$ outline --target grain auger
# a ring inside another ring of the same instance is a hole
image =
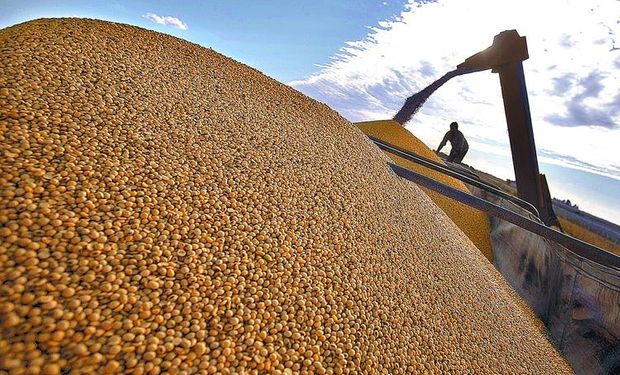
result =
[[[454,70],[447,73],[427,87],[407,99],[400,111],[395,115],[393,119],[403,125],[412,117],[434,91],[452,78],[457,76],[491,69],[495,73],[499,73],[510,142],[512,157],[516,180],[518,196],[536,207],[543,222],[547,225],[561,227],[553,210],[551,198],[545,176],[540,174],[538,164],[528,98],[522,61],[529,58],[525,36],[521,37],[516,30],[508,30],[500,33],[494,37],[493,44],[488,48],[469,57]]]
[[[551,198],[545,176],[540,174],[538,164],[527,91],[522,61],[529,58],[527,47],[526,38],[520,36],[516,30],[508,30],[500,33],[494,37],[493,44],[486,49],[471,56],[457,66],[457,70],[464,69],[474,72],[491,69],[493,73],[499,74],[502,93],[517,187],[518,196],[534,205],[538,210],[545,224],[560,226],[557,217],[553,211]]]

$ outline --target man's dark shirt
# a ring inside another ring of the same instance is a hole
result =
[[[451,141],[450,142],[452,149],[456,152],[462,152],[468,150],[468,144],[463,134],[457,129],[450,129],[445,135],[441,143],[440,144],[438,150],[444,147],[447,141]]]

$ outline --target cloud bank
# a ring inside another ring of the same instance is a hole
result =
[[[576,159],[582,168],[619,179],[617,143],[620,139],[620,56],[618,5],[616,0],[571,1],[567,0],[512,0],[508,1],[468,0],[410,1],[398,16],[370,28],[367,37],[362,40],[347,42],[325,67],[309,78],[288,83],[310,96],[329,105],[350,121],[358,121],[391,118],[409,96],[425,87],[471,55],[489,46],[494,36],[503,30],[514,29],[527,38],[530,59],[523,61],[537,146],[539,150],[545,149],[545,157],[574,168]],[[487,71],[454,78],[436,92],[407,126],[430,145],[437,144],[451,121],[458,120],[467,136],[499,142],[507,151],[508,140],[498,76]]]
[[[183,30],[187,30],[188,28],[187,24],[180,20],[179,18],[171,16],[161,16],[150,12],[143,15],[143,17],[155,23],[163,25],[170,26]]]

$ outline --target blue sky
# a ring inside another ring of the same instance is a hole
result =
[[[0,28],[40,17],[76,16],[102,19],[131,24],[174,35],[213,49],[248,65],[326,104],[351,121],[359,121],[391,118],[407,97],[425,87],[468,57],[490,45],[494,35],[503,30],[516,29],[527,38],[530,58],[524,65],[540,165],[556,166],[549,177],[553,195],[580,203],[580,208],[620,224],[620,0],[575,0],[427,0],[252,1],[248,0],[210,1],[54,1],[0,0]],[[472,150],[464,161],[482,170],[486,169],[503,178],[513,177],[507,133],[498,77],[488,71],[454,78],[436,92],[406,127],[432,147],[436,147],[451,121],[458,120]],[[575,181],[565,184],[561,173]],[[596,186],[607,186],[602,193]]]
[[[171,34],[213,49],[247,64],[282,82],[302,79],[317,71],[317,65],[329,63],[330,59],[346,41],[364,38],[368,33],[368,27],[399,13],[406,1],[347,0],[343,1],[317,0],[289,1],[285,0],[258,1],[240,0],[182,1],[124,1],[110,0],[106,1],[90,0],[58,1],[0,0],[0,28],[40,17],[73,16],[104,19],[131,24]],[[167,16],[179,19],[188,27],[184,30],[174,26],[157,24],[145,17],[149,13],[163,17]]]

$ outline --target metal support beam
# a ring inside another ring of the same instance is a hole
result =
[[[490,69],[499,74],[513,162],[519,198],[528,201],[537,208],[541,215],[541,219],[548,225],[555,225],[558,221],[553,211],[547,186],[543,184],[539,171],[528,97],[522,61],[529,58],[526,39],[518,34],[516,30],[508,30],[496,35],[492,45],[488,48],[468,58],[462,63],[458,65],[459,69],[466,68],[472,71],[480,71]]]
[[[490,215],[494,216],[512,223],[531,232],[553,241],[563,246],[573,253],[590,261],[620,270],[620,257],[603,249],[560,232],[532,220],[495,204],[443,184],[421,174],[412,171],[394,164],[388,164],[397,176],[401,177],[432,190],[452,199],[469,206],[485,212]]]
[[[514,169],[519,197],[531,203],[541,212],[542,198],[538,192],[542,192],[538,164],[531,119],[529,104],[522,63],[518,61],[509,63],[495,69],[499,74],[511,149]]]

